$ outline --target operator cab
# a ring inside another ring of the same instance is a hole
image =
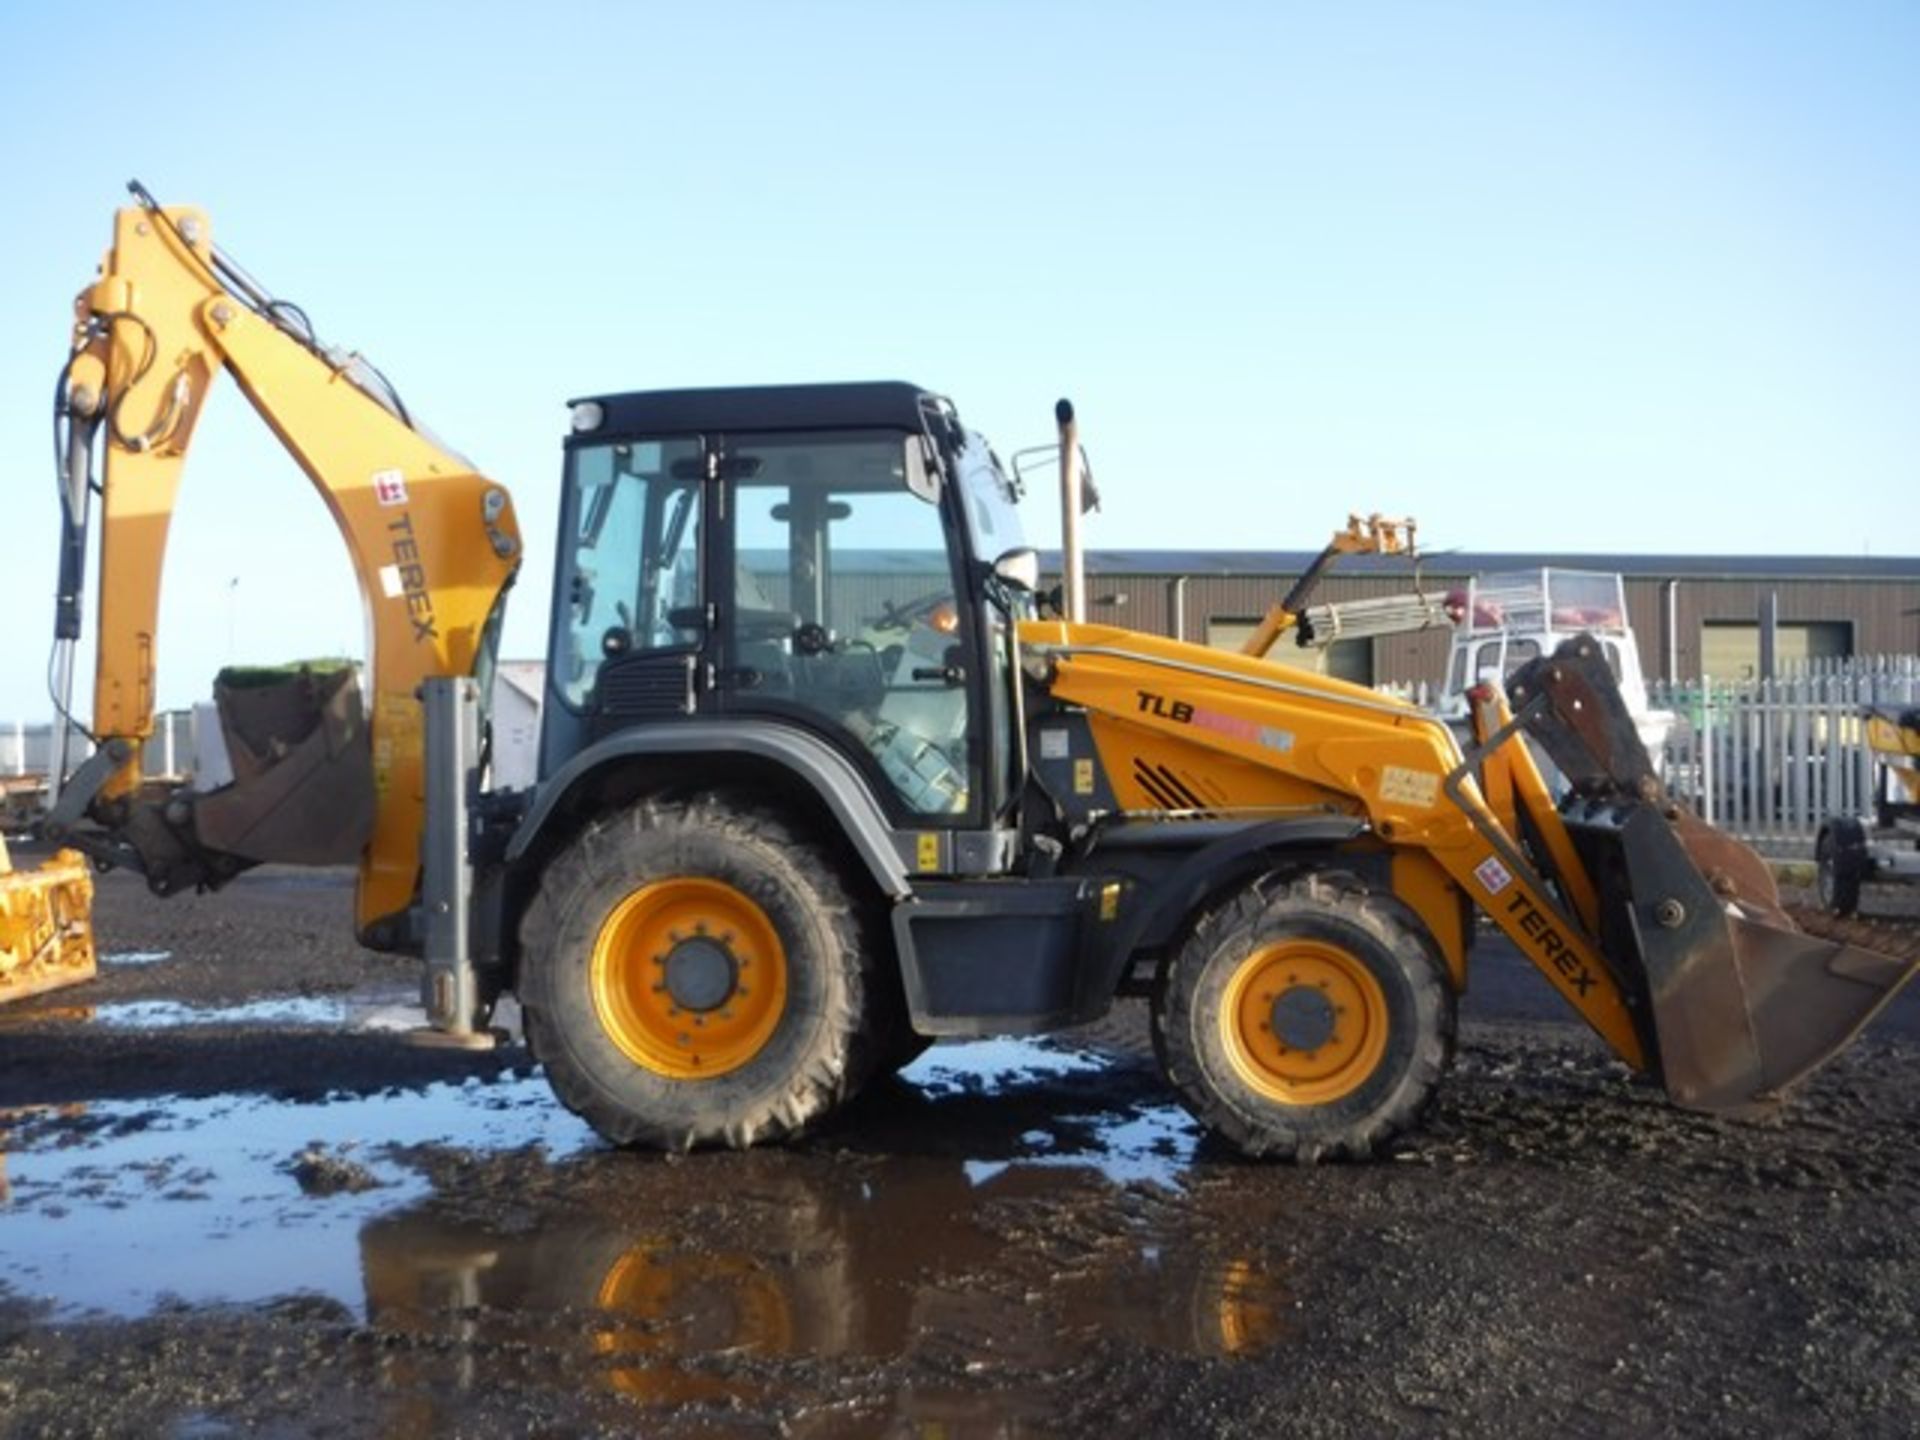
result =
[[[989,560],[1021,545],[1015,488],[982,438],[964,429],[948,400],[904,383],[642,392],[577,401],[567,454],[541,761],[543,779],[591,744],[632,727],[720,715],[760,717],[818,735],[853,762],[897,827],[992,828],[1014,801],[1011,684],[1004,612],[984,595]]]

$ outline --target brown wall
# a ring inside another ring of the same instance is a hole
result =
[[[1852,624],[1854,654],[1920,654],[1920,574],[1909,580],[1802,578],[1779,579],[1680,577],[1673,593],[1678,643],[1677,666],[1668,667],[1668,579],[1658,576],[1630,577],[1626,584],[1630,614],[1647,677],[1698,678],[1701,626],[1708,621],[1757,621],[1763,596],[1777,594],[1780,621],[1844,621]],[[1173,575],[1106,572],[1088,576],[1089,619],[1167,635],[1174,634]],[[1286,591],[1291,575],[1194,575],[1185,586],[1186,638],[1204,643],[1208,621],[1255,618]],[[1441,681],[1450,637],[1442,630],[1374,640],[1375,681]],[[1314,594],[1315,604],[1413,591],[1411,575],[1329,577]],[[1422,574],[1423,589],[1441,592],[1465,583],[1466,575],[1432,571]]]

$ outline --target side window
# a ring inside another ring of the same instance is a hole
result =
[[[577,449],[571,476],[575,517],[558,658],[561,692],[575,705],[585,704],[604,660],[637,651],[696,645],[702,636],[699,568],[703,450],[698,438],[630,442]]]
[[[1506,649],[1502,679],[1509,678],[1526,663],[1538,658],[1540,651],[1538,643],[1530,639],[1516,639],[1509,642]]]
[[[921,815],[957,814],[967,809],[970,797],[967,694],[944,523],[919,460],[919,437],[890,432],[856,432],[836,435],[750,436],[730,440],[724,466],[735,482],[732,600],[725,623],[731,643],[729,682],[737,703],[799,708],[839,729],[875,757],[906,809]]]

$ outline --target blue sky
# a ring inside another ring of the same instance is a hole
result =
[[[1005,451],[1048,439],[1054,398],[1074,397],[1107,503],[1090,536],[1100,546],[1311,548],[1352,509],[1414,514],[1434,548],[1920,555],[1920,7],[1913,4],[615,4],[39,5],[0,3],[0,455],[13,543],[1,573],[0,717],[40,718],[57,524],[46,413],[75,292],[90,278],[127,177],[210,212],[218,241],[335,340],[373,356],[432,427],[514,491],[531,549],[508,629],[509,654],[541,651],[565,397],[662,386],[899,377],[943,390]],[[320,502],[229,385],[203,422],[183,488],[159,642],[162,704],[201,697],[220,663],[359,649],[361,624],[351,573]],[[1034,538],[1052,540],[1055,516],[1030,503]]]

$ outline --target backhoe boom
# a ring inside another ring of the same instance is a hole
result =
[[[520,558],[520,539],[508,492],[416,428],[391,392],[364,361],[322,348],[297,307],[274,301],[214,250],[207,216],[188,207],[162,208],[135,185],[141,203],[120,210],[98,279],[77,298],[74,346],[61,378],[70,463],[62,485],[67,514],[57,639],[67,665],[79,628],[87,518],[86,460],[96,443],[104,452],[100,478],[98,645],[91,733],[120,762],[93,771],[92,793],[69,796],[62,819],[84,804],[101,831],[74,826],[68,841],[107,859],[136,858],[158,889],[217,882],[249,862],[320,855],[360,861],[357,925],[369,944],[403,943],[402,918],[416,891],[423,815],[422,726],[417,690],[424,678],[473,674]],[[222,373],[228,373],[320,493],[350,553],[369,623],[371,692],[364,719],[348,698],[312,696],[323,734],[300,787],[262,767],[254,805],[221,799],[241,817],[210,826],[231,848],[208,843],[185,796],[159,807],[140,799],[140,745],[150,736],[156,699],[157,625],[162,567],[180,476],[205,404]],[[302,807],[334,820],[317,839]],[[317,793],[342,786],[360,793],[319,803]]]

